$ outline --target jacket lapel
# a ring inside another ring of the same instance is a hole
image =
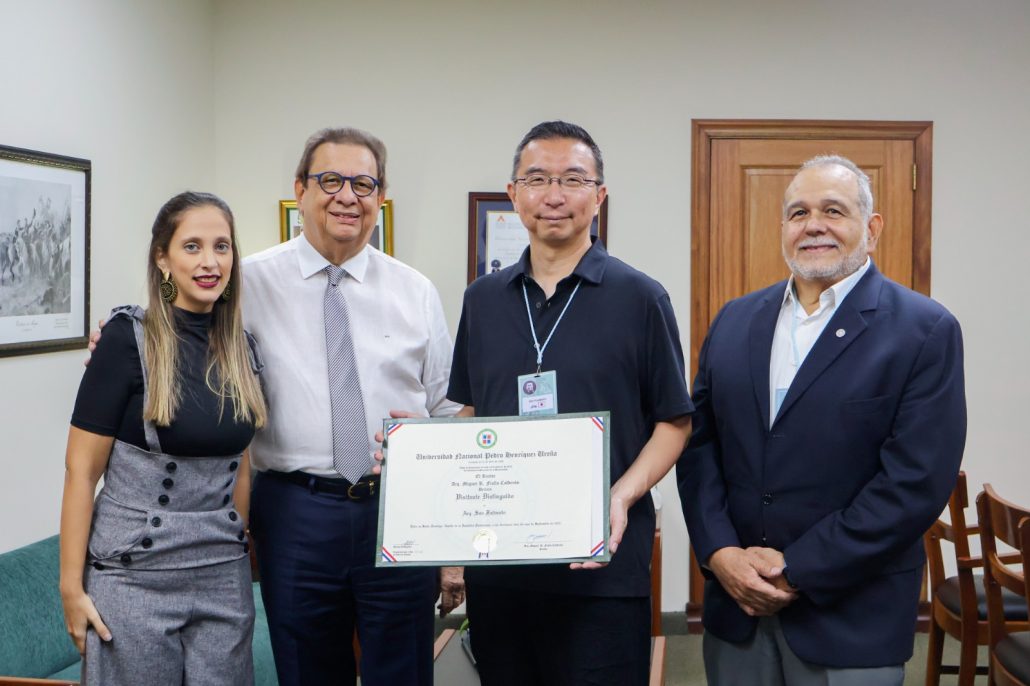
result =
[[[766,297],[759,302],[749,328],[750,369],[755,393],[764,429],[769,427],[770,411],[769,380],[771,349],[777,320],[782,303],[782,296],[786,287],[786,280],[768,289]]]
[[[777,423],[816,379],[834,362],[838,356],[863,334],[868,325],[866,316],[862,313],[876,310],[883,279],[873,263],[859,282],[839,306],[800,367],[789,389],[776,418]]]

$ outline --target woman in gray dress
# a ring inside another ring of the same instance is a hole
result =
[[[69,430],[60,542],[61,558],[60,585],[67,629],[83,657],[83,684],[240,684],[253,683],[251,648],[254,612],[246,533],[250,480],[247,446],[267,417],[257,372],[261,371],[253,341],[243,330],[240,308],[240,260],[231,211],[221,199],[209,194],[188,192],[175,196],[162,207],[154,223],[148,265],[149,308],[121,307],[112,312],[81,383]],[[94,500],[95,488],[101,475],[105,484]]]

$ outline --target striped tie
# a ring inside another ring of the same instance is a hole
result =
[[[356,483],[371,467],[369,436],[352,336],[347,303],[338,286],[344,274],[344,269],[330,264],[326,269],[328,280],[324,302],[324,315],[333,434],[333,465],[335,470],[352,483]]]

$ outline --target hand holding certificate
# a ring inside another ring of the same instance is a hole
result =
[[[387,444],[380,501],[378,566],[405,565],[458,565],[567,562],[589,560],[608,561],[608,413],[522,418],[391,419],[383,421]]]

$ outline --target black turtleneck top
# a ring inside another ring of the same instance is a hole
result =
[[[247,447],[254,434],[253,425],[234,422],[232,401],[226,401],[223,415],[219,418],[219,398],[207,385],[205,379],[208,360],[208,336],[212,315],[194,313],[175,308],[175,322],[179,336],[181,401],[174,421],[167,427],[156,427],[162,452],[172,455],[190,457],[233,455]],[[81,381],[71,421],[72,426],[97,434],[112,437],[147,450],[142,417],[144,392],[141,360],[130,317],[119,316],[106,325]]]

